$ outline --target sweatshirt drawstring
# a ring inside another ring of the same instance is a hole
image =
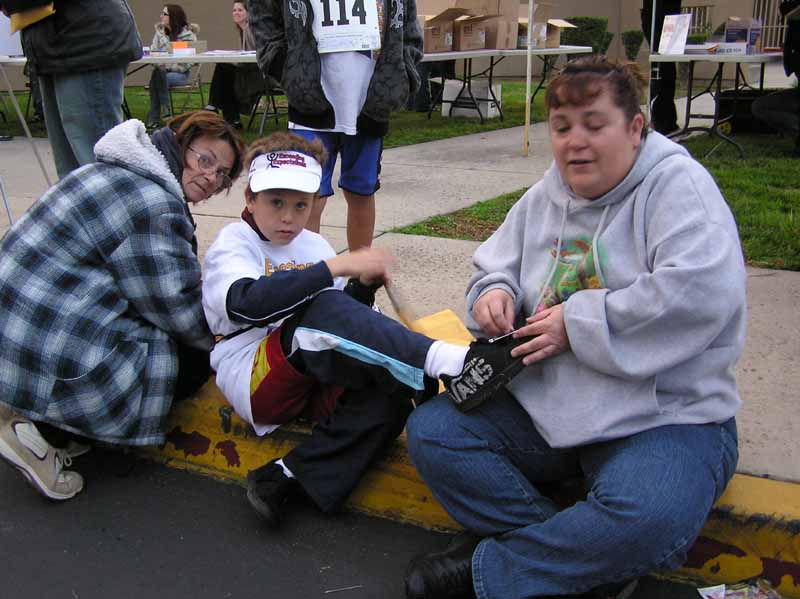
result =
[[[562,217],[554,258],[552,264],[538,295],[537,299],[533,307],[535,314],[557,269],[561,246],[566,226],[567,217],[570,205],[571,198],[567,197],[567,202]]]
[[[541,288],[534,306],[534,313],[539,307],[548,287],[551,283],[557,267],[566,226],[567,217],[570,206],[571,198],[567,197],[567,202],[562,217],[554,258],[544,283]],[[597,242],[604,225],[610,205],[607,205],[604,209],[592,239],[592,245],[593,261],[596,274],[602,285],[604,287],[603,275],[600,267],[599,254],[597,246]]]
[[[592,245],[593,261],[596,275],[600,281],[601,287],[605,287],[605,284],[602,271],[600,266],[599,253],[597,243],[598,239],[603,227],[610,205],[607,205],[603,211],[598,225],[592,239]]]

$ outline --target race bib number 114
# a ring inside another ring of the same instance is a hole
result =
[[[380,48],[380,32],[378,23],[377,6],[375,0],[311,0],[314,13],[313,32],[318,44],[318,52],[323,53],[346,51],[373,50]]]

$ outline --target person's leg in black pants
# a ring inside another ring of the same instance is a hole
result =
[[[332,414],[313,428],[311,438],[291,451],[283,459],[304,490],[321,510],[328,513],[338,510],[353,490],[369,466],[387,450],[403,429],[412,408],[409,396],[391,395],[378,388],[348,389],[340,398]]]
[[[221,111],[223,116],[227,122],[233,124],[239,122],[240,119],[235,89],[236,64],[220,63],[215,66],[210,87],[209,96],[210,105]]]
[[[658,63],[659,79],[651,79],[650,93],[653,100],[651,113],[652,127],[657,131],[664,134],[670,133],[678,129],[677,114],[674,101],[676,88],[676,63]],[[681,10],[681,0],[643,0],[642,21],[642,29],[651,48],[651,53],[657,51],[665,14],[679,14]],[[656,16],[655,23],[655,37],[650,43],[653,9],[655,3]]]
[[[371,463],[384,452],[403,429],[416,390],[431,395],[439,383],[424,374],[424,364],[433,340],[408,330],[403,326],[339,291],[322,292],[281,324],[281,348],[289,363],[298,373],[310,377],[321,385],[344,388],[332,411],[317,423],[309,440],[290,452],[279,462],[270,462],[248,474],[248,499],[255,510],[273,527],[280,522],[282,512],[299,486],[323,512],[335,512],[346,499]]]
[[[174,396],[174,401],[180,401],[191,397],[207,382],[212,373],[210,365],[210,353],[206,350],[199,349],[183,344],[178,344],[178,356],[179,364]]]

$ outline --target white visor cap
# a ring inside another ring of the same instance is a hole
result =
[[[252,192],[257,193],[264,190],[273,189],[288,189],[311,193],[316,193],[320,187],[322,168],[319,162],[314,158],[306,154],[295,151],[277,151],[257,156],[251,163],[249,171],[249,185]]]

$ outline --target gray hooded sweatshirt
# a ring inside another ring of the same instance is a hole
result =
[[[562,302],[570,350],[525,368],[507,387],[530,416],[538,431],[552,447],[570,447],[618,438],[663,425],[722,422],[733,416],[741,404],[733,372],[743,347],[746,323],[745,269],[736,223],[712,177],[685,149],[652,131],[643,143],[631,171],[616,187],[596,200],[581,199],[568,188],[555,165],[514,206],[499,229],[474,253],[476,270],[467,289],[468,314],[479,297],[491,289],[503,289],[514,298],[517,313],[528,315]],[[477,326],[470,315],[468,325],[477,333]]]

